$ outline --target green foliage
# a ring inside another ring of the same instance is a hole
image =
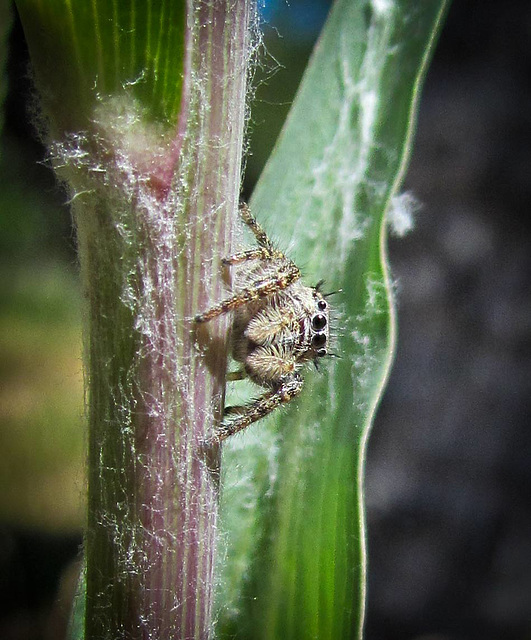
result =
[[[152,120],[175,123],[179,113],[183,73],[185,0],[155,1],[132,0],[125,2],[61,0],[16,0],[30,50],[35,76],[47,114],[51,118],[52,134],[56,140],[65,131],[78,131],[88,128],[97,97],[119,93],[121,88],[129,90],[145,109]]]
[[[337,0],[302,82],[280,138],[250,201],[255,214],[304,268],[309,285],[325,277],[327,289],[342,291],[330,299],[336,310],[337,352],[341,358],[330,362],[321,373],[307,372],[307,384],[297,404],[250,430],[240,441],[228,446],[224,456],[225,490],[222,506],[227,547],[219,598],[222,635],[257,639],[360,638],[364,611],[366,559],[363,502],[363,470],[368,432],[390,366],[394,340],[393,312],[385,250],[386,214],[397,191],[408,158],[419,89],[447,3],[439,0],[362,1]]]

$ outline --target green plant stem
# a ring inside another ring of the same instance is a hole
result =
[[[188,111],[177,168],[170,185],[158,185],[155,209],[146,211],[133,204],[134,246],[126,246],[111,213],[91,216],[97,226],[86,234],[81,253],[90,305],[89,375],[91,382],[89,456],[89,530],[87,538],[87,638],[114,637],[207,638],[210,632],[217,509],[216,458],[209,469],[200,452],[200,442],[221,414],[226,354],[225,329],[222,322],[208,335],[198,336],[206,351],[207,370],[198,363],[191,317],[223,293],[216,258],[231,251],[230,218],[237,204],[244,111],[244,83],[248,11],[245,2],[227,16],[225,3],[203,4],[196,10],[189,62],[194,72],[186,76],[199,82],[185,87],[189,102],[183,105]],[[132,309],[118,302],[124,295],[124,275],[139,307]],[[160,198],[168,186],[178,194],[178,200]],[[85,223],[79,221],[80,236]]]
[[[35,65],[36,83],[41,92],[55,167],[72,194],[86,307],[85,363],[88,386],[88,516],[86,540],[86,639],[210,638],[218,494],[218,452],[205,459],[200,443],[222,415],[226,353],[226,319],[196,334],[191,318],[223,295],[219,258],[230,253],[239,193],[247,69],[250,52],[249,26],[253,2],[221,0],[187,0],[184,35],[179,36],[167,22],[167,3],[148,3],[146,18],[149,22],[145,51],[146,84],[137,76],[141,41],[129,42],[133,12],[146,12],[146,5],[117,0],[115,15],[109,2],[56,0],[45,3],[19,0],[19,8]],[[184,70],[179,112],[161,119],[159,106],[152,99],[157,91],[173,95],[162,75],[171,73],[170,56],[181,49],[170,38],[183,37],[184,60],[175,59],[175,67]],[[66,79],[69,108],[62,102],[50,52],[65,62],[73,50],[72,67]],[[127,66],[133,48],[136,52],[134,70]],[[124,64],[115,61],[120,52],[127,52]],[[75,101],[76,83],[84,100]],[[49,38],[58,30],[63,38]]]

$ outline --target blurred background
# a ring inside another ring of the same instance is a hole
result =
[[[366,640],[531,640],[531,172],[531,4],[526,0],[508,2],[453,0],[421,99],[418,130],[405,189],[413,192],[422,205],[413,231],[405,238],[390,238],[390,253],[398,301],[399,340],[395,366],[371,436],[366,480],[370,562]],[[15,14],[12,19],[5,103],[0,154],[0,478],[0,639],[33,640],[60,638],[61,619],[52,602],[73,581],[67,568],[78,555],[83,523],[83,387],[81,365],[81,314],[74,235],[64,192],[56,184],[30,122],[33,98],[23,33]],[[321,0],[268,1],[264,10],[266,55],[257,74],[245,187],[249,195],[280,127],[330,3]],[[5,17],[0,17],[0,30],[8,29]]]

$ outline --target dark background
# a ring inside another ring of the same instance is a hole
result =
[[[531,225],[531,3],[454,0],[425,84],[414,151],[405,185],[422,203],[414,229],[405,239],[390,238],[390,252],[398,302],[399,339],[395,365],[371,435],[366,479],[369,538],[369,594],[366,640],[531,640]],[[28,60],[20,24],[14,20],[1,163],[2,172],[0,234],[0,332],[12,322],[29,323],[28,318],[45,318],[60,337],[41,358],[64,374],[66,361],[56,358],[63,342],[72,354],[67,367],[80,368],[79,321],[74,239],[64,195],[43,163],[44,152],[28,123],[27,106],[32,91],[27,76]],[[82,519],[75,505],[82,490],[54,476],[53,461],[43,470],[28,454],[39,447],[28,421],[29,442],[9,471],[9,484],[0,503],[0,639],[33,640],[57,636],[44,633],[63,570],[77,555]],[[288,6],[281,1],[267,5],[266,48],[285,67],[274,73],[272,57],[263,63],[267,83],[258,86],[245,191],[249,192],[271,147],[271,131],[279,128],[327,8],[327,2],[292,0]],[[82,408],[79,375],[71,373],[69,390],[79,400],[57,419],[59,400],[43,414],[61,436],[53,446],[70,447],[73,464],[80,466],[82,450],[78,443]],[[50,398],[50,391],[42,387],[44,375],[34,377],[20,363],[20,352],[5,339],[0,342],[0,387]],[[18,423],[0,402],[0,447]],[[34,509],[31,498],[40,486],[49,487]],[[35,366],[33,350],[26,366]]]
[[[413,234],[390,243],[391,262],[398,287],[399,340],[396,363],[370,439],[367,481],[370,563],[367,639],[435,638],[453,640],[531,638],[531,217],[531,2],[469,2],[454,0],[424,89],[414,153],[405,184],[423,203]]]

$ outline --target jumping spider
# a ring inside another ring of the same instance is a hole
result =
[[[231,255],[222,261],[225,266],[241,265],[235,274],[236,294],[215,305],[205,312],[195,316],[195,323],[204,323],[232,310],[232,354],[235,361],[242,363],[241,370],[228,374],[228,380],[238,380],[246,377],[268,390],[248,405],[225,408],[225,415],[236,415],[232,420],[224,422],[209,440],[210,444],[221,442],[268,414],[281,405],[289,402],[299,394],[304,383],[299,369],[310,360],[317,364],[317,359],[328,354],[329,330],[329,307],[324,295],[319,290],[321,283],[312,288],[302,284],[299,268],[273,245],[246,205],[242,204],[240,210],[242,218],[256,237],[258,247]]]

